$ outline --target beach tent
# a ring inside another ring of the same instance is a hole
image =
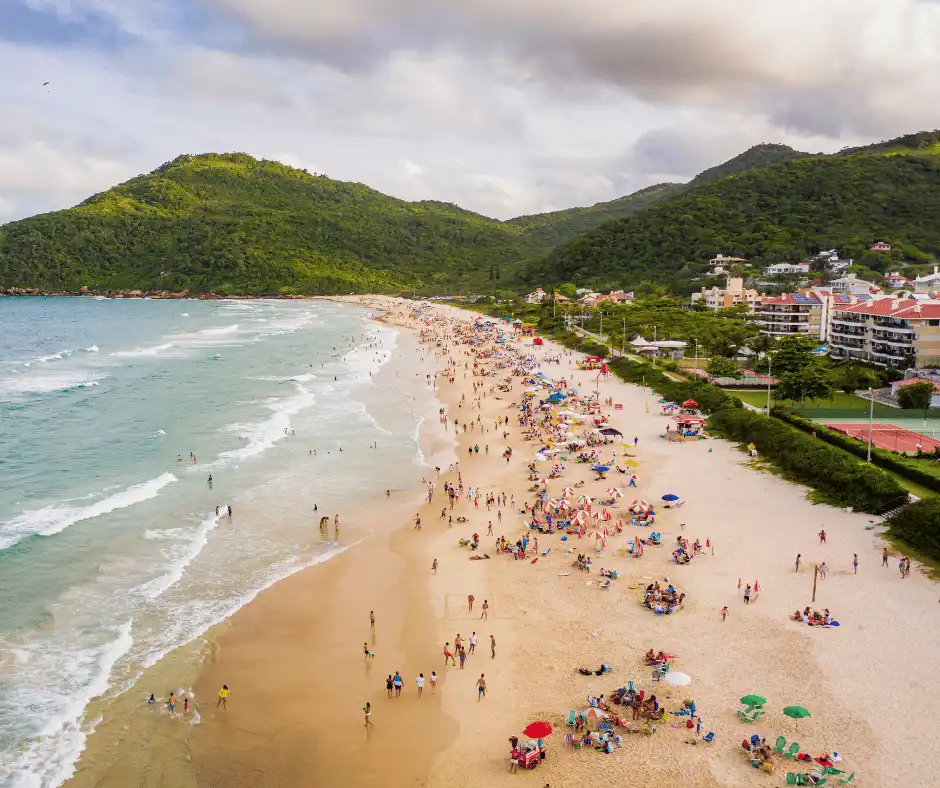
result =
[[[537,337],[533,340],[533,344],[539,346],[543,345],[543,341],[541,337]]]

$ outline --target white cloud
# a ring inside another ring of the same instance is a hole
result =
[[[423,170],[419,165],[408,159],[405,159],[402,164],[406,172],[410,175],[418,175],[422,174]]]

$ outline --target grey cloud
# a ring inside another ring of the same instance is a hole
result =
[[[285,43],[314,59],[329,60],[344,68],[371,67],[392,52],[408,47],[420,52],[455,51],[472,58],[507,57],[519,64],[520,78],[555,84],[601,82],[617,86],[651,104],[708,106],[714,111],[777,112],[781,120],[796,122],[812,133],[827,133],[836,124],[813,111],[781,113],[781,104],[797,108],[822,87],[856,95],[862,105],[841,114],[841,127],[850,132],[872,132],[887,124],[878,107],[902,79],[915,101],[899,106],[892,130],[905,131],[926,114],[917,108],[932,102],[940,67],[940,58],[927,31],[940,32],[940,7],[911,0],[897,0],[889,4],[872,0],[829,0],[825,3],[797,0],[784,4],[744,3],[734,0],[644,0],[624,4],[621,0],[479,0],[460,4],[442,0],[346,0],[342,3],[299,3],[294,0],[203,0],[228,10],[269,41]]]

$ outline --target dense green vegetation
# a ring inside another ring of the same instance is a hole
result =
[[[940,560],[940,498],[929,498],[908,505],[887,520],[889,535],[934,560]]]
[[[615,200],[596,204],[589,207],[580,207],[540,214],[522,216],[512,219],[507,223],[521,229],[533,245],[547,252],[563,241],[591,230],[608,221],[618,219],[667,200],[683,192],[688,187],[684,184],[665,183],[654,185]]]
[[[694,178],[687,186],[694,187],[720,180],[728,176],[752,170],[764,168],[812,156],[812,154],[796,151],[788,146],[779,144],[762,144],[753,147],[723,163],[705,170]]]
[[[551,254],[526,268],[524,278],[546,284],[570,281],[601,288],[636,284],[643,281],[665,283],[677,292],[693,276],[702,273],[702,263],[720,252],[762,263],[799,260],[822,249],[837,248],[844,257],[862,257],[871,243],[880,239],[893,245],[892,256],[927,262],[940,253],[940,224],[934,218],[940,210],[940,144],[932,133],[913,136],[907,144],[883,145],[850,154],[802,158],[733,175],[694,188],[665,202],[603,226],[560,245]]]
[[[181,156],[148,175],[140,176],[89,199],[74,208],[7,224],[0,229],[0,287],[36,287],[46,289],[105,289],[130,288],[274,294],[409,289],[418,282],[425,290],[497,287],[502,270],[523,258],[528,250],[520,229],[440,202],[410,203],[383,195],[363,185],[341,182],[242,154]]]

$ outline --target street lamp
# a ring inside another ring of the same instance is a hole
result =
[[[873,403],[874,405],[872,389],[870,386],[868,389],[870,403],[869,428],[867,446],[867,463],[871,464],[872,433],[873,423]]]
[[[767,404],[766,408],[768,416],[770,411],[771,393],[771,379],[772,361],[772,357],[769,353],[767,355],[768,359],[768,370],[767,393]]]

